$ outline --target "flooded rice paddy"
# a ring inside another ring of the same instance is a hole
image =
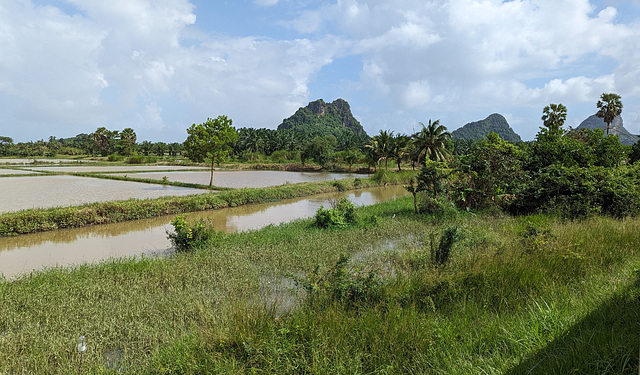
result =
[[[181,196],[208,193],[208,190],[153,184],[64,175],[20,176],[12,176],[0,177],[0,213],[37,208],[47,208],[79,205],[89,203],[132,199],[150,199],[168,196]],[[357,177],[357,174],[319,173],[272,171],[215,171],[214,176],[214,185],[234,188],[275,186],[291,183],[322,181]],[[135,178],[150,178],[160,180],[166,176],[170,181],[191,182],[207,185],[210,177],[210,171],[131,173],[138,171],[150,171],[181,169],[193,169],[189,167],[161,166],[73,166],[69,167],[43,167],[29,168],[30,171],[43,171],[77,173],[75,172],[109,173],[122,171],[124,175]],[[1,168],[0,175],[14,173],[34,173],[15,169]]]
[[[138,165],[116,166],[102,166],[80,165],[75,165],[73,166],[45,166],[23,167],[23,169],[27,169],[35,171],[63,172],[68,173],[98,173],[102,172],[107,173],[118,172],[123,171],[121,172],[157,171],[190,170],[202,169],[208,171],[210,169],[187,166],[154,165]]]
[[[32,271],[55,266],[66,266],[97,262],[111,258],[138,256],[142,255],[154,256],[172,253],[166,232],[172,229],[170,222],[174,216],[166,216],[157,218],[105,225],[32,234],[15,237],[0,238],[0,274],[10,279]],[[353,192],[334,193],[273,203],[251,205],[189,214],[189,220],[210,219],[215,229],[219,231],[233,232],[256,229],[272,224],[277,224],[301,218],[312,217],[321,205],[327,207],[344,196],[357,205],[368,205],[397,198],[409,194],[400,186],[365,189]]]
[[[47,176],[13,177],[0,178],[0,212],[12,212],[26,209],[81,205],[82,204],[117,200],[158,198],[165,196],[179,196],[201,194],[207,190],[152,184],[148,184],[133,182],[71,176],[65,175],[49,175]]]
[[[29,174],[40,173],[36,171],[27,170],[13,169],[4,168],[0,168],[0,175],[12,175]]]
[[[357,174],[341,173],[311,172],[264,171],[214,171],[213,186],[232,188],[258,188],[281,185],[290,183],[313,182],[351,178],[362,176]],[[169,172],[142,173],[128,174],[129,177],[162,180],[164,176],[170,181],[208,185],[211,176],[209,171]]]

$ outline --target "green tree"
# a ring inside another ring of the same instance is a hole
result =
[[[378,163],[384,159],[385,161],[385,169],[389,170],[388,169],[388,159],[392,156],[393,140],[393,131],[380,130],[379,134],[373,137],[372,138],[370,143],[365,146],[374,150],[377,157]]]
[[[132,128],[125,128],[120,132],[119,137],[120,137],[119,144],[119,151],[120,155],[126,156],[130,156],[134,154],[136,149],[137,136],[135,132]]]
[[[621,98],[620,95],[613,93],[603,93],[600,100],[597,103],[598,112],[596,114],[597,117],[602,118],[607,125],[606,130],[606,135],[609,135],[610,128],[611,124],[615,118],[621,114],[623,106],[621,102]]]
[[[168,149],[168,147],[166,143],[162,142],[156,142],[153,147],[153,149],[156,155],[162,157],[164,156]]]
[[[640,160],[640,140],[633,145],[631,146],[631,150],[629,156],[629,163],[633,164]]]
[[[446,127],[440,124],[438,120],[432,122],[430,118],[428,125],[426,127],[422,122],[418,123],[422,126],[421,130],[413,135],[414,143],[417,150],[417,161],[429,159],[435,161],[442,162],[448,160],[450,156],[450,152],[446,147],[446,142],[451,136]]]
[[[102,156],[106,156],[113,153],[114,148],[116,139],[119,133],[118,131],[111,131],[103,127],[99,127],[96,131],[91,134],[97,148],[101,155]]]
[[[396,161],[397,165],[398,171],[401,171],[401,165],[402,161],[406,159],[410,152],[411,137],[404,134],[399,134],[394,136],[392,142],[392,146],[390,152],[390,156]]]
[[[147,140],[141,142],[139,146],[140,151],[141,151],[144,156],[148,156],[151,151],[152,151],[153,147],[153,143]]]
[[[553,104],[553,103],[543,109],[543,115],[541,119],[543,120],[543,125],[551,131],[560,129],[563,126],[567,116],[567,109],[564,105],[560,104]]]
[[[330,135],[325,137],[321,136],[317,136],[313,138],[310,142],[308,142],[302,151],[301,156],[303,163],[309,159],[313,159],[317,163],[324,167],[326,166],[329,160],[336,143],[335,137]]]
[[[206,122],[197,125],[193,124],[187,130],[188,136],[184,143],[185,156],[189,159],[195,162],[202,162],[211,159],[211,176],[209,186],[212,186],[213,182],[214,166],[216,162],[221,162],[232,148],[238,138],[238,134],[232,124],[232,120],[223,115],[214,119],[208,118]]]

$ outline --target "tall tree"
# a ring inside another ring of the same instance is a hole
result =
[[[567,116],[567,108],[562,104],[554,104],[552,103],[548,106],[544,107],[543,111],[543,115],[541,119],[543,120],[543,125],[551,131],[557,131],[563,126]]]
[[[115,143],[117,136],[118,138],[119,131],[111,131],[103,127],[99,127],[96,131],[91,134],[97,148],[100,152],[101,156],[106,156],[112,153]]]
[[[404,159],[408,156],[410,151],[411,137],[407,135],[403,134],[399,134],[394,136],[392,142],[392,146],[390,152],[391,157],[397,162],[398,171],[401,171],[401,164]]]
[[[187,130],[188,136],[184,143],[185,156],[189,159],[195,162],[202,162],[211,159],[211,176],[209,186],[212,186],[213,182],[214,167],[215,163],[223,160],[238,139],[238,134],[232,124],[232,120],[223,115],[214,119],[208,118],[206,122],[197,125],[193,124]]]
[[[130,156],[134,154],[136,149],[137,136],[135,132],[132,128],[125,128],[120,132],[119,151],[121,155],[126,156]]]
[[[379,134],[373,137],[370,142],[371,143],[365,146],[374,150],[378,158],[378,163],[384,159],[385,161],[385,169],[389,170],[388,169],[388,159],[392,157],[393,137],[393,131],[380,130]]]
[[[450,154],[449,150],[446,147],[446,141],[451,138],[451,133],[448,132],[446,127],[440,124],[438,119],[432,122],[430,118],[427,126],[420,122],[422,129],[413,135],[414,142],[417,150],[418,162],[424,157],[424,160],[429,159],[435,161],[445,161],[449,158]]]
[[[609,135],[610,128],[611,124],[615,118],[621,114],[623,106],[621,102],[621,98],[620,95],[613,93],[603,93],[600,100],[597,103],[598,112],[596,114],[597,117],[602,118],[607,125],[606,130],[606,135]]]

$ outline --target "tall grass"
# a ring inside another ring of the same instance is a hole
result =
[[[329,230],[319,229],[308,219],[257,231],[219,236],[211,246],[163,259],[122,260],[71,269],[54,269],[0,284],[0,373],[36,373],[59,374],[77,372],[79,358],[75,347],[80,334],[88,339],[82,370],[87,373],[197,374],[202,373],[428,373],[445,374],[510,373],[631,373],[637,370],[640,299],[638,280],[640,219],[618,221],[607,218],[592,218],[579,222],[562,222],[545,216],[516,218],[496,215],[466,214],[445,220],[414,215],[411,197],[357,210],[360,215],[381,217],[378,225]],[[460,235],[443,266],[431,262],[430,238],[455,225]],[[354,289],[371,273],[379,283],[376,298],[360,298]],[[324,278],[315,282],[317,293],[313,303],[288,275],[311,281],[314,273]]]

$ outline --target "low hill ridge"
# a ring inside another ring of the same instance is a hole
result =
[[[337,99],[331,103],[326,103],[323,99],[319,99],[311,102],[305,107],[301,107],[290,117],[285,119],[277,128],[279,130],[289,129],[305,133],[319,133],[325,135],[332,134],[339,138],[346,131],[361,135],[367,135],[361,124],[355,118],[351,112],[349,103],[342,99]]]
[[[621,116],[617,116],[611,124],[610,130],[610,134],[618,135],[620,140],[621,144],[626,145],[632,145],[638,142],[639,137],[630,133],[624,128],[623,121]],[[590,116],[581,123],[577,128],[578,129],[584,128],[591,129],[602,129],[606,131],[606,124],[603,119],[598,117],[595,114]]]
[[[492,132],[496,133],[504,140],[512,142],[522,142],[521,138],[509,125],[506,119],[500,114],[495,113],[482,120],[469,123],[452,132],[452,139],[469,139],[480,140]]]

